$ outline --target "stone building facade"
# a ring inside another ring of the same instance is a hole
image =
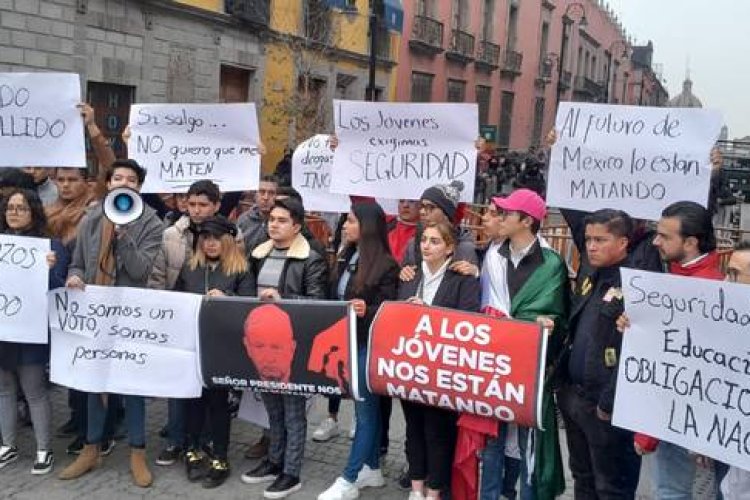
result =
[[[134,102],[223,102],[256,100],[262,86],[265,55],[261,41],[263,26],[170,1],[105,0],[0,0],[0,72],[47,71],[74,72],[81,76],[82,96],[94,105],[102,132],[111,137],[117,155],[124,156],[125,152],[120,136],[128,120],[129,105]]]

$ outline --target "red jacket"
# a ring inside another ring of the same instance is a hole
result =
[[[692,277],[697,277],[716,280],[723,280],[724,276],[720,269],[720,256],[716,251],[712,251],[689,264],[685,265],[675,262],[670,263],[669,268],[669,272],[676,275]],[[643,450],[647,452],[651,452],[655,451],[659,443],[659,439],[648,436],[644,434],[636,433],[634,439],[635,443]]]

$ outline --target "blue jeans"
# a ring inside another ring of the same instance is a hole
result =
[[[661,441],[654,455],[654,475],[657,497],[661,500],[692,500],[693,484],[696,473],[696,464],[695,459],[686,449],[668,442]]]
[[[121,395],[125,405],[125,417],[128,433],[128,441],[130,446],[134,448],[145,448],[145,398],[141,396]],[[103,442],[104,438],[107,410],[102,399],[103,396],[110,397],[112,395],[93,394],[89,394],[88,399],[88,426],[86,440],[87,444],[99,444]]]
[[[380,397],[369,392],[366,383],[366,375],[367,349],[359,349],[358,358],[359,392],[364,401],[355,401],[356,432],[351,447],[347,465],[343,473],[343,478],[352,483],[356,481],[358,475],[365,464],[374,470],[379,469],[379,455],[381,427],[380,406]]]
[[[186,445],[186,418],[185,413],[186,399],[181,399],[169,398],[168,403],[167,440],[169,445],[179,448],[184,448]]]
[[[501,493],[508,498],[513,488],[520,472],[521,484],[519,497],[523,500],[534,500],[535,492],[533,484],[529,484],[528,477],[528,469],[525,457],[528,435],[528,428],[518,426],[518,438],[521,455],[521,461],[505,457],[505,448],[508,431],[508,424],[502,423],[498,438],[490,438],[481,453],[481,467],[480,500],[496,500],[500,498]]]

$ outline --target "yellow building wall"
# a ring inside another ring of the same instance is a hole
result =
[[[291,119],[284,111],[284,105],[297,91],[297,78],[293,55],[289,45],[276,41],[269,41],[265,47],[265,63],[260,106],[260,130],[267,152],[262,161],[262,169],[264,173],[271,173],[282,156],[284,150],[289,144]],[[357,13],[348,13],[332,9],[331,20],[337,48],[365,56],[369,53],[368,27],[369,21],[368,16],[370,0],[356,0]],[[303,10],[304,0],[271,0],[270,29],[278,33],[297,35],[302,34]],[[224,0],[174,0],[179,3],[220,13],[224,12]],[[367,70],[367,63],[343,61],[334,56],[332,62],[337,71],[349,74],[361,73],[363,69]],[[390,101],[395,98],[396,72],[394,66],[388,75],[384,75],[382,69],[378,67],[378,80],[382,81],[383,76],[388,76],[388,85],[385,91],[385,98]],[[391,59],[396,60],[401,36],[397,33],[391,33]],[[328,85],[336,83],[329,80]]]
[[[219,13],[224,12],[224,0],[174,0],[179,3],[208,10]]]

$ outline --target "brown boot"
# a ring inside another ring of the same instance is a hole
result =
[[[101,464],[101,458],[99,452],[99,444],[86,444],[74,462],[69,465],[60,473],[58,477],[63,480],[75,479],[84,475],[97,467]]]
[[[153,482],[153,477],[147,466],[146,460],[145,449],[131,448],[131,458],[130,462],[134,485],[144,488],[150,487]]]

